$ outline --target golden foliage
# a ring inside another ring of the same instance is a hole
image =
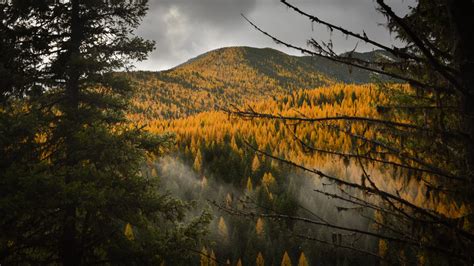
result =
[[[305,255],[304,252],[301,252],[298,263],[298,266],[309,266],[309,264],[308,263]]]
[[[209,264],[209,259],[208,255],[209,256],[206,248],[204,246],[201,251],[200,260],[200,265],[203,266],[208,266]]]
[[[289,257],[288,253],[285,250],[285,252],[282,259],[281,266],[290,266],[292,265],[291,260]]]
[[[264,223],[263,218],[259,217],[256,222],[256,224],[255,228],[256,232],[259,237],[262,237],[264,233]]]
[[[226,242],[228,239],[228,230],[227,225],[223,217],[221,216],[218,223],[218,232],[222,239],[224,239]]]
[[[211,252],[209,262],[209,266],[218,266],[216,259],[216,256],[213,250],[211,250]]]
[[[329,127],[324,123],[301,123],[296,126],[289,126],[277,120],[258,119],[248,120],[230,117],[227,113],[216,111],[208,111],[184,118],[169,120],[156,119],[148,123],[148,130],[156,133],[175,132],[177,144],[193,156],[196,170],[202,168],[201,148],[225,142],[226,136],[230,136],[230,147],[243,157],[242,150],[238,146],[240,139],[251,140],[258,149],[268,151],[273,155],[312,168],[324,169],[328,167],[339,177],[344,177],[353,182],[361,183],[361,171],[356,161],[346,162],[341,158],[319,152],[304,152],[299,142],[294,140],[294,135],[299,136],[311,146],[331,152],[356,153],[361,147],[349,135],[330,128],[349,128],[351,134],[362,135],[366,138],[376,138],[376,131],[365,124],[340,120],[331,122]],[[312,118],[339,117],[343,115],[384,119],[382,114],[377,111],[377,105],[386,105],[390,103],[388,95],[374,85],[332,84],[333,85],[312,90],[298,90],[261,101],[249,101],[244,103],[255,111],[286,116],[294,116]],[[383,171],[392,171],[390,168],[367,164],[366,171],[373,172],[372,179],[379,188],[394,193],[399,193],[402,198],[419,206],[438,213],[447,217],[458,218],[470,212],[469,208],[448,198],[441,192],[435,197],[427,197],[427,186],[418,178],[407,178],[410,172],[399,168],[396,174],[392,174],[392,178],[384,178]],[[251,170],[255,173],[264,162],[255,154],[252,159]],[[402,163],[396,155],[385,153],[384,160]],[[274,198],[271,189],[262,180],[269,197]],[[394,90],[409,90],[406,85],[396,85]],[[393,122],[408,123],[402,116]],[[424,180],[430,181],[430,176],[423,176]],[[390,142],[398,142],[396,138]],[[247,184],[242,179],[242,185]],[[379,146],[376,151],[381,152]]]
[[[208,180],[206,176],[203,176],[200,183],[201,187],[201,189],[202,189],[206,188],[208,184]]]
[[[202,152],[198,151],[195,158],[194,162],[193,167],[197,172],[200,172],[201,170],[202,164],[202,160],[201,153]]]
[[[130,223],[128,223],[125,225],[124,234],[125,236],[128,240],[133,241],[135,238],[134,234],[133,229]]]
[[[265,173],[262,178],[262,185],[263,185],[268,188],[274,184],[275,183],[275,179],[273,175],[269,172],[267,173]]]
[[[289,87],[310,88],[333,82],[316,71],[310,71],[307,66],[298,64],[295,58],[281,54],[279,54],[279,64],[265,60],[265,68],[273,68],[275,73],[267,74],[259,70],[248,61],[248,49],[242,48],[226,48],[210,52],[178,67],[170,70],[157,73],[136,73],[134,78],[137,82],[138,92],[133,101],[133,111],[128,115],[135,120],[145,121],[158,118],[170,119],[181,118],[201,112],[215,110],[217,106],[224,107],[232,105],[242,105],[251,101],[262,100],[286,94]],[[281,62],[282,58],[286,62]]]
[[[253,186],[252,181],[250,175],[247,180],[246,187],[247,188],[247,192],[252,192],[253,190]]]
[[[265,264],[263,256],[261,252],[260,251],[257,255],[256,260],[256,266],[265,266]]]
[[[260,165],[260,163],[259,159],[257,155],[255,155],[253,160],[252,163],[252,171],[255,172],[259,169]]]
[[[233,201],[232,195],[229,193],[228,194],[227,192],[225,200],[226,201],[226,205],[229,209],[232,205]]]
[[[388,245],[387,241],[380,239],[379,241],[378,248],[378,252],[380,257],[385,257],[387,254],[388,249]]]

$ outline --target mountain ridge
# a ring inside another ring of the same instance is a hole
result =
[[[286,57],[298,60],[302,63],[307,65],[314,70],[320,71],[324,74],[328,75],[340,82],[361,84],[372,82],[371,72],[355,68],[351,68],[341,63],[337,63],[325,58],[314,56],[303,55],[301,56],[288,54],[282,51],[268,47],[261,48],[246,46],[231,46],[214,49],[192,58],[170,69],[156,72],[163,72],[172,71],[179,68],[193,63],[214,53],[224,53],[228,50],[235,49],[245,50],[247,54],[255,54]],[[352,52],[355,58],[363,59],[369,61],[374,61],[381,57],[390,57],[384,50],[375,50],[374,51],[362,52]],[[340,53],[343,55],[350,52]],[[328,71],[329,68],[333,71]],[[335,73],[339,71],[341,73]]]
[[[300,89],[311,89],[340,82],[345,83],[370,83],[370,72],[356,69],[350,69],[344,65],[335,63],[327,59],[305,56],[293,56],[271,48],[235,47],[224,47],[199,55],[172,69],[156,72],[137,71],[128,74],[135,81],[138,93],[136,97],[134,113],[142,118],[151,118],[179,118],[205,111],[214,110],[227,107],[231,105],[242,106],[258,100],[284,95]],[[360,56],[373,56],[371,52]]]

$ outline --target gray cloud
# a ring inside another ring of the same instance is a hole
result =
[[[291,54],[298,54],[297,52],[278,46],[269,39],[256,31],[247,23],[243,19],[240,14],[244,14],[257,24],[281,39],[303,46],[309,38],[313,37],[317,39],[326,41],[332,38],[337,52],[351,50],[357,42],[336,34],[332,34],[324,27],[311,23],[306,19],[285,7],[277,0],[150,0],[150,10],[136,33],[140,36],[157,41],[157,48],[150,56],[148,60],[137,64],[137,69],[159,70],[173,67],[193,57],[210,50],[228,46],[239,46],[272,47]],[[357,32],[365,31],[368,35],[378,41],[385,43],[394,43],[393,39],[384,27],[379,25],[386,20],[375,9],[376,5],[373,0],[294,0],[291,2],[304,10],[319,17]],[[391,0],[386,2],[391,5],[396,12],[403,14],[407,12],[408,8],[416,0]],[[359,44],[359,48],[364,51],[371,50],[370,46]]]

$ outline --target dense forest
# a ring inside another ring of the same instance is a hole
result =
[[[313,179],[303,172],[287,166],[284,162],[257,154],[246,143],[275,157],[298,163],[305,167],[322,169],[336,176],[343,176],[345,180],[359,181],[363,172],[357,163],[345,157],[336,157],[328,152],[348,154],[358,145],[351,137],[330,128],[335,126],[344,127],[344,123],[329,124],[316,128],[311,125],[294,127],[276,120],[248,120],[231,117],[224,111],[206,111],[196,115],[173,120],[159,119],[147,122],[147,130],[160,134],[175,134],[175,152],[151,166],[152,173],[165,179],[167,187],[186,199],[200,202],[215,201],[230,207],[244,205],[267,208],[279,214],[311,217],[317,212],[324,221],[332,219],[341,224],[350,223],[355,211],[363,211],[344,202],[316,195],[310,196],[312,190],[324,191],[324,183]],[[212,251],[218,259],[234,261],[240,260],[249,264],[258,257],[257,246],[263,258],[269,257],[269,264],[277,264],[286,252],[294,263],[303,252],[306,260],[324,264],[350,263],[363,264],[375,261],[352,253],[344,255],[343,262],[339,262],[338,253],[303,238],[289,244],[281,224],[259,217],[257,213],[244,227],[241,220],[217,208],[211,228],[215,233]],[[374,84],[356,85],[338,83],[311,90],[299,90],[274,99],[248,103],[256,112],[265,111],[284,116],[299,114],[308,117],[355,116],[379,118],[383,116],[379,107],[389,103],[388,95]],[[421,207],[433,210],[455,220],[468,214],[468,206],[441,195],[430,197],[430,183],[425,179],[405,177],[413,174],[411,170],[400,166],[383,166],[370,164],[366,169],[373,177],[372,181],[379,187],[395,193]],[[330,240],[334,232],[315,227],[290,224],[291,233],[318,235]],[[383,240],[373,241],[358,238],[356,244],[365,246],[377,256],[383,257],[388,251],[388,244]],[[367,221],[359,226],[366,229],[375,228],[382,216],[376,211],[366,213]],[[329,153],[324,154],[305,151],[295,136],[299,136],[306,141]],[[363,132],[366,137],[376,133],[360,124],[351,127],[354,132]],[[355,241],[355,235],[339,234],[346,241]],[[393,85],[395,90],[405,92],[408,88],[404,85]],[[396,156],[385,155],[385,159],[397,163]],[[396,178],[385,180],[386,173]],[[222,248],[227,245],[232,252]],[[258,240],[266,239],[259,246]],[[416,264],[414,260],[406,263]]]
[[[405,16],[399,16],[382,0],[375,0],[378,11],[386,17],[385,27],[397,37],[399,46],[382,44],[370,38],[319,18],[284,0],[280,4],[315,25],[373,46],[371,52],[334,52],[332,43],[311,38],[305,48],[279,39],[242,14],[242,21],[277,44],[301,52],[304,56],[293,56],[271,48],[226,47],[210,51],[165,71],[131,71],[134,65],[145,60],[157,44],[134,34],[148,11],[148,1],[45,1],[16,0],[0,2],[0,89],[0,265],[290,265],[471,265],[474,261],[474,97],[473,36],[472,1],[418,0]]]

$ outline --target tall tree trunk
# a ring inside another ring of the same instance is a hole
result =
[[[64,110],[66,119],[66,131],[65,135],[66,155],[66,166],[69,172],[65,175],[65,185],[69,184],[77,179],[70,171],[78,163],[78,159],[75,154],[79,145],[76,135],[81,125],[79,113],[79,89],[80,67],[77,62],[80,55],[80,48],[82,40],[82,29],[79,15],[80,13],[80,0],[72,0],[71,15],[71,37],[67,48],[69,57],[65,67],[67,68],[66,73],[66,105]],[[77,219],[76,214],[77,208],[77,204],[73,199],[69,200],[65,207],[63,232],[60,249],[60,256],[63,265],[81,265],[81,249],[79,246],[79,238],[77,228]]]

